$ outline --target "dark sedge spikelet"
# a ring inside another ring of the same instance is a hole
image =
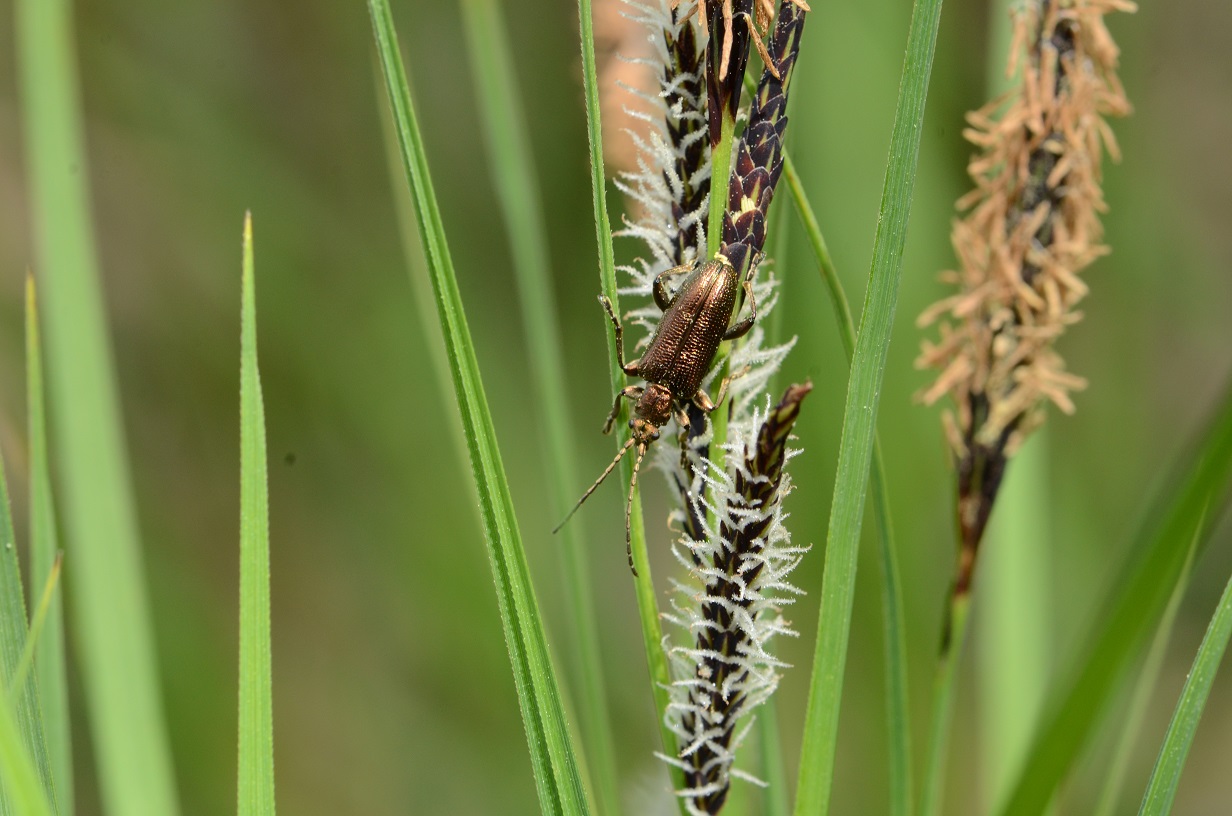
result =
[[[788,119],[786,112],[789,88],[797,57],[806,16],[806,10],[790,0],[783,0],[768,47],[769,62],[750,106],[748,122],[739,142],[729,185],[727,211],[724,216],[721,251],[738,270],[744,270],[764,248],[766,239],[766,222],[774,192],[781,173],[784,140]]]
[[[668,617],[689,630],[694,639],[692,648],[674,648],[673,659],[692,670],[675,684],[685,694],[674,704],[676,719],[672,724],[681,741],[681,755],[674,762],[685,771],[689,809],[694,814],[717,814],[728,797],[735,749],[741,736],[736,729],[741,718],[776,689],[781,663],[766,652],[767,643],[774,635],[791,634],[779,611],[798,592],[784,577],[798,563],[803,551],[785,545],[788,539],[782,527],[781,500],[791,487],[782,470],[790,454],[786,445],[803,400],[813,387],[807,383],[789,387],[779,403],[745,429],[736,429],[729,450],[739,458],[734,473],[712,474],[713,507],[690,509],[694,523],[705,528],[707,508],[714,516],[709,537],[685,540],[677,551],[702,587],[678,587],[687,600],[674,604],[676,614]]]
[[[674,264],[679,266],[689,260],[689,252],[705,244],[702,217],[709,187],[709,155],[704,131],[706,127],[704,71],[703,67],[704,49],[699,43],[696,30],[682,15],[680,9],[672,9],[672,26],[664,29],[667,56],[662,83],[664,98],[669,114],[666,118],[667,135],[676,157],[674,180],[665,172],[665,179],[673,193],[672,216],[678,227]]]
[[[654,69],[657,93],[651,94],[622,85],[627,100],[623,110],[631,120],[645,125],[644,129],[629,132],[637,149],[636,172],[621,172],[615,183],[641,211],[635,221],[626,220],[621,235],[640,238],[648,244],[655,259],[649,264],[661,269],[692,263],[703,256],[706,243],[705,220],[709,189],[711,155],[706,136],[703,44],[690,17],[694,7],[689,4],[669,9],[663,2],[624,0],[626,18],[650,30],[654,57],[628,61]],[[650,275],[649,265],[643,264],[641,276]]]
[[[739,109],[743,79],[748,60],[753,33],[754,0],[704,0],[704,11],[709,39],[706,70],[710,142],[712,149],[717,147],[720,141],[724,116],[734,123]]]

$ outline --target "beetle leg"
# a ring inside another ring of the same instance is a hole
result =
[[[745,279],[743,286],[747,299],[750,305],[750,314],[744,319],[740,321],[727,330],[723,337],[724,340],[732,340],[740,337],[744,335],[751,329],[755,322],[757,314],[756,304],[752,289],[751,280]]]
[[[699,389],[693,399],[693,402],[703,411],[708,414],[714,411],[718,404],[713,402],[703,389]],[[721,403],[726,389],[727,379],[725,378],[721,387],[719,403]]]
[[[621,369],[627,374],[634,376],[639,375],[638,359],[628,364],[624,363],[623,342],[623,329],[619,319],[615,314],[610,300],[605,295],[600,295],[599,299],[606,311],[614,327],[618,363]]]
[[[664,279],[693,271],[693,265],[682,265],[664,271],[655,276],[653,287],[653,294],[655,302],[661,310],[667,311],[675,300],[675,296],[669,296]]]
[[[616,394],[612,410],[606,420],[603,427],[603,433],[606,434],[610,433],[616,418],[620,410],[622,398],[637,399],[641,397],[644,389],[640,386],[628,386]]]
[[[703,389],[699,389],[694,398],[694,403],[705,412],[710,413],[723,403],[726,397],[729,386],[732,381],[748,373],[751,368],[746,365],[737,371],[730,374],[721,381],[717,397],[713,402]]]
[[[679,428],[678,437],[678,441],[681,452],[680,466],[682,470],[687,472],[689,464],[688,457],[688,443],[690,434],[691,426],[687,411],[683,406],[678,406],[676,416],[677,421]]]

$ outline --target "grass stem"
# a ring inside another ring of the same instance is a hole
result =
[[[968,593],[953,595],[947,610],[947,621],[934,682],[931,723],[920,811],[921,816],[941,816],[943,801],[946,764],[952,725],[955,688],[968,625],[971,597]]]

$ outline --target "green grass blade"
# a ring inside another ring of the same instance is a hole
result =
[[[1221,506],[1232,477],[1232,389],[1225,394],[1216,414],[1180,473],[1184,476],[1154,506],[1135,559],[1116,583],[1117,591],[1106,606],[1081,663],[1040,729],[1002,816],[1036,816],[1044,809],[1056,788],[1091,737],[1109,699],[1158,620],[1184,570],[1190,542],[1198,530],[1207,505],[1214,511]]]
[[[890,816],[909,816],[913,808],[913,794],[905,616],[902,597],[902,582],[898,567],[891,512],[880,441],[874,429],[873,454],[870,477],[881,570],[886,683],[886,707],[889,744]],[[849,364],[853,361],[856,333],[850,307],[813,209],[790,155],[783,153],[784,175],[794,204],[813,251],[836,318],[835,322]]]
[[[1139,812],[1140,816],[1165,816],[1170,813],[1182,771],[1218,669],[1232,633],[1232,578],[1227,584],[1201,644],[1183,689],[1164,741]]]
[[[890,816],[909,816],[913,811],[913,788],[911,762],[911,743],[907,665],[907,643],[905,617],[902,595],[902,582],[898,567],[885,473],[879,438],[874,437],[871,483],[874,516],[878,533],[878,550],[881,568],[881,589],[883,613],[886,711],[888,735]]]
[[[51,482],[45,411],[42,349],[35,282],[33,276],[28,276],[26,288],[27,387],[30,460],[30,533],[31,587],[50,581],[53,573],[59,574],[60,554]],[[75,813],[71,738],[63,615],[63,590],[50,596],[44,627],[35,647],[35,676],[40,698],[41,714],[53,784],[58,805],[64,813]]]
[[[1146,718],[1154,691],[1163,668],[1177,616],[1192,574],[1193,559],[1205,527],[1205,519],[1195,531],[1181,576],[1174,588],[1141,667],[1138,671],[1131,699],[1127,710],[1101,795],[1093,816],[1114,816],[1122,792],[1136,742]]]
[[[441,328],[445,336],[459,412],[465,432],[479,496],[488,554],[529,746],[542,812],[549,814],[577,814],[591,812],[569,732],[540,614],[531,584],[509,490],[436,199],[387,0],[370,0],[369,7],[379,56],[421,234],[426,248]]]
[[[1039,429],[1015,456],[1000,491],[984,547],[976,602],[981,612],[975,627],[980,713],[981,796],[984,812],[991,812],[1003,802],[1030,746],[1031,737],[1044,705],[1052,654],[1048,634],[1052,607],[1048,598],[1048,543],[1051,539],[1048,464],[1048,427]]]
[[[931,717],[920,811],[921,816],[939,816],[942,812],[945,770],[948,754],[958,667],[965,643],[971,604],[971,594],[951,597],[947,623],[949,630],[945,638],[949,648],[942,647],[934,677]]]
[[[273,745],[269,537],[266,435],[262,389],[258,367],[253,243],[251,213],[245,216],[243,236],[240,398],[240,578],[238,812],[241,816],[272,816],[275,812]]]
[[[107,813],[126,816],[173,816],[178,812],[170,752],[163,715],[151,623],[142,572],[138,530],[126,458],[118,396],[95,258],[74,60],[71,7],[67,0],[19,0],[15,5],[31,210],[41,280],[52,428],[56,446],[73,602],[69,606],[73,619],[102,798]]]
[[[789,790],[785,763],[782,750],[777,708],[773,697],[762,704],[757,714],[757,731],[760,750],[761,778],[766,784],[762,791],[762,813],[766,816],[787,816],[790,812]]]
[[[849,381],[825,559],[817,639],[811,676],[795,810],[797,816],[827,813],[833,777],[842,684],[853,600],[857,550],[872,456],[876,415],[901,274],[902,257],[916,172],[925,101],[942,5],[941,0],[918,0],[914,5],[868,285]]]
[[[12,726],[20,736],[19,750],[30,759],[49,800],[54,797],[38,702],[37,685],[23,681],[20,686],[12,684],[17,680],[27,640],[27,618],[4,467],[0,458],[0,687],[11,690],[0,697],[0,707],[6,707],[12,718]],[[18,805],[20,800],[4,796],[5,791],[0,789],[0,813],[21,815],[25,813]]]
[[[61,570],[61,562],[58,558],[54,563],[41,592],[32,617],[20,659],[10,679],[9,686],[14,689],[24,688],[35,659],[35,652],[40,639],[53,598],[59,597],[57,591]],[[53,783],[52,790],[56,789]]]
[[[634,564],[639,576],[635,581],[635,592],[663,753],[674,758],[678,753],[676,738],[665,722],[671,679],[647,550],[640,495],[635,490],[630,511],[631,545]],[[580,34],[592,181],[592,196],[599,260],[601,288],[619,314],[619,299],[617,294],[611,229],[607,209],[601,131],[601,119],[598,90],[591,0],[579,0]],[[608,323],[606,331],[611,386],[614,393],[624,386],[624,376],[617,363],[614,332]],[[615,435],[618,449],[628,440],[629,430],[623,421],[617,421]],[[626,456],[619,467],[623,483],[627,484],[632,478],[632,459]],[[670,773],[674,790],[685,788],[683,771],[671,765]],[[686,802],[681,798],[679,805],[682,814],[687,813]]]
[[[886,683],[886,704],[889,739],[890,787],[890,813],[894,816],[906,816],[912,812],[911,744],[907,671],[907,645],[900,573],[898,569],[889,499],[880,442],[874,430],[874,445],[870,477],[881,567]],[[829,295],[841,341],[849,363],[853,361],[856,333],[849,303],[815,215],[790,156],[785,153],[783,157],[785,178]]]
[[[0,704],[0,785],[5,811],[28,816],[53,816],[53,810],[34,763],[26,751],[23,742],[23,735],[12,707]],[[0,699],[7,699],[7,685],[0,680]]]
[[[572,505],[581,486],[573,451],[574,426],[566,412],[563,347],[550,275],[547,234],[522,102],[500,4],[491,0],[465,0],[462,4],[469,44],[468,51],[475,76],[489,164],[507,230],[534,382],[541,409],[536,412],[541,447],[546,451],[547,481],[551,487],[553,513],[562,518]],[[594,581],[576,521],[562,530],[559,549],[571,639],[580,689],[583,740],[601,814],[620,813],[616,766],[599,645],[599,632],[590,587]]]
[[[593,21],[591,0],[579,0],[580,44],[581,42],[590,163],[592,178],[592,193],[602,292],[617,306],[619,302],[616,287],[614,254],[610,221],[607,209],[605,176],[603,155],[601,115],[594,45]],[[609,355],[614,373],[612,385],[617,386],[622,380],[616,361],[614,336],[609,339]]]

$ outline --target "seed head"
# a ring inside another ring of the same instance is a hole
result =
[[[678,560],[691,572],[688,582],[675,582],[676,595],[666,619],[680,628],[685,644],[671,647],[674,680],[667,722],[680,740],[680,756],[665,759],[683,770],[688,786],[678,794],[686,798],[692,814],[717,814],[726,800],[734,769],[735,753],[749,722],[746,716],[776,690],[783,663],[768,651],[775,636],[796,636],[781,613],[801,592],[786,579],[808,549],[793,547],[783,522],[782,500],[792,488],[783,466],[796,452],[786,446],[801,403],[812,387],[809,383],[790,386],[778,404],[755,411],[729,426],[724,463],[699,458],[686,508],[675,515],[685,532],[673,550]]]
[[[716,814],[725,802],[732,777],[742,775],[732,766],[750,712],[775,690],[782,665],[768,650],[773,636],[792,633],[780,611],[799,593],[786,579],[806,550],[794,547],[783,523],[782,499],[791,489],[782,467],[794,453],[786,444],[802,399],[811,386],[792,386],[779,404],[771,406],[766,387],[794,342],[767,348],[760,322],[734,346],[726,367],[715,366],[701,386],[710,395],[718,394],[718,378],[724,370],[734,374],[723,411],[730,412],[724,446],[713,445],[708,416],[695,406],[689,406],[689,436],[678,446],[658,442],[652,459],[681,499],[670,523],[682,533],[673,550],[690,575],[676,585],[669,621],[678,624],[679,639],[669,648],[673,679],[666,723],[679,738],[679,755],[662,758],[685,773],[684,797],[692,814]],[[738,91],[745,66],[738,56],[741,29],[755,36],[769,27],[770,0],[626,1],[630,16],[646,24],[659,62],[647,61],[658,77],[659,94],[632,93],[634,109],[647,126],[646,136],[636,136],[638,172],[623,174],[616,183],[642,211],[639,219],[626,222],[623,234],[645,240],[651,256],[623,269],[631,282],[619,292],[641,301],[627,316],[653,336],[662,314],[650,299],[654,278],[662,270],[703,259],[711,161],[707,132],[715,107],[712,85],[725,66],[725,83]],[[803,23],[803,2],[782,0],[766,57],[767,66],[728,180],[721,253],[744,275],[749,273],[760,319],[775,309],[777,284],[767,265],[757,269],[765,243],[765,217],[780,171],[786,95]],[[661,438],[679,439],[679,428],[669,424]]]
[[[961,521],[964,538],[979,542],[1006,462],[1028,433],[1042,421],[1047,401],[1069,414],[1075,409],[1069,393],[1085,386],[1085,380],[1067,371],[1053,344],[1081,315],[1075,307],[1088,291],[1079,275],[1093,260],[1106,253],[1099,214],[1106,209],[1100,185],[1102,152],[1120,157],[1105,117],[1126,115],[1130,108],[1116,74],[1118,51],[1103,21],[1107,12],[1135,10],[1127,0],[1034,0],[1016,6],[1009,72],[1022,74],[1015,91],[968,115],[967,139],[980,149],[967,168],[976,186],[956,204],[966,214],[954,222],[952,239],[960,267],[941,276],[960,290],[927,309],[918,320],[922,326],[940,320],[939,341],[925,342],[916,366],[942,369],[939,377],[919,398],[930,405],[948,392],[955,398],[956,414],[945,414],[946,431],[958,465]]]

